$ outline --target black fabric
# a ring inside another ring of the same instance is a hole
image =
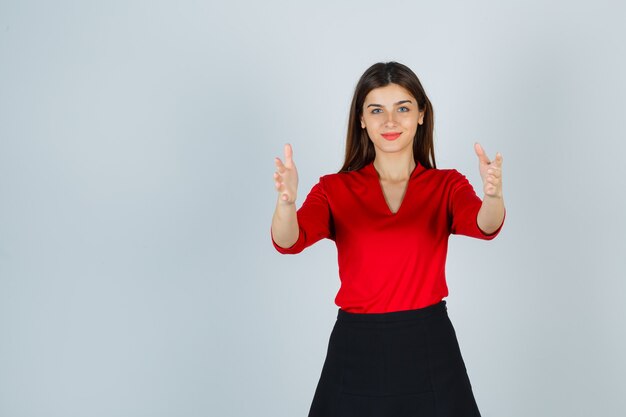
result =
[[[308,416],[319,417],[479,417],[480,413],[477,407],[453,326],[448,317],[445,299],[437,304],[420,309],[382,313],[358,314],[339,309],[336,322],[331,333],[326,357]]]

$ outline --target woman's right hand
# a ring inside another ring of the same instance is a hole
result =
[[[283,163],[277,156],[275,159],[275,164],[277,169],[274,175],[275,187],[279,194],[278,201],[284,204],[295,204],[297,193],[298,177],[297,170],[292,158],[292,149],[290,144],[286,144],[284,147],[285,162]]]

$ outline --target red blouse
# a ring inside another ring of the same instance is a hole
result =
[[[377,313],[422,308],[439,302],[449,294],[445,278],[445,265],[449,234],[460,234],[489,241],[498,235],[504,222],[494,233],[487,235],[480,230],[477,224],[477,215],[482,203],[465,176],[453,169],[426,169],[419,163],[411,174],[401,206],[395,214],[388,208],[377,173],[372,162],[356,171],[338,173],[322,176],[317,184],[313,186],[297,213],[299,236],[294,245],[284,249],[276,244],[270,231],[273,245],[281,254],[296,254],[323,238],[329,238],[336,243],[341,284],[334,303],[345,311],[359,313]]]

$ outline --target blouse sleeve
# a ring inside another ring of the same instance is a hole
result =
[[[320,178],[319,182],[313,186],[301,207],[297,211],[297,217],[299,228],[299,235],[297,240],[290,248],[283,248],[277,245],[270,230],[272,242],[276,250],[282,254],[296,254],[301,252],[307,247],[312,245],[323,238],[329,238],[333,239],[333,233],[332,218],[327,194],[325,190],[323,178]]]
[[[456,170],[452,170],[452,184],[449,202],[449,211],[451,218],[451,234],[458,234],[485,240],[490,240],[495,238],[499,233],[504,223],[504,217],[501,224],[497,230],[490,234],[484,233],[479,227],[477,221],[477,216],[482,204],[482,200],[477,196],[473,188],[465,176],[460,173]]]

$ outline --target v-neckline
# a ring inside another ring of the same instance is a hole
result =
[[[417,172],[421,164],[417,163],[410,175],[406,183],[404,191],[398,208],[394,213],[391,209],[387,200],[378,172],[374,166],[372,161],[369,165],[378,185],[379,192],[379,196],[381,197],[384,204],[387,210],[387,215],[395,216],[399,213],[403,206],[407,196],[411,180]]]

